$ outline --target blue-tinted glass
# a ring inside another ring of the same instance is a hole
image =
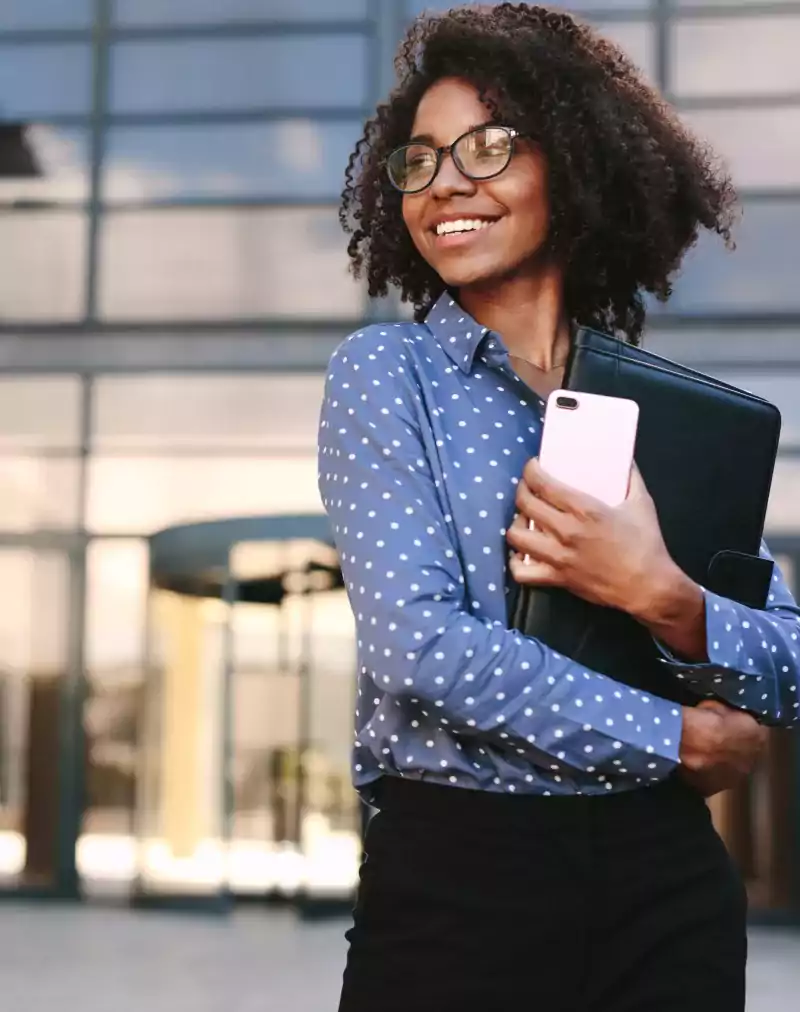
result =
[[[85,216],[82,212],[39,210],[33,211],[11,211],[0,213],[0,249],[6,251],[0,276],[0,312],[4,323],[17,320],[50,322],[75,320],[83,315],[87,232]]]
[[[566,8],[568,11],[583,12],[614,10],[640,10],[650,8],[653,0],[551,0],[546,6]],[[458,0],[405,0],[407,15],[413,17],[426,11],[442,12],[459,5]]]
[[[800,16],[793,14],[782,15],[699,18],[677,22],[672,25],[670,72],[670,85],[676,95],[701,97],[800,93],[800,61],[797,56],[800,45]]]
[[[355,35],[321,37],[260,38],[117,43],[114,47],[112,57],[112,109],[117,112],[136,112],[216,110],[270,106],[293,108],[308,106],[358,106],[363,103],[366,78],[366,39]]]
[[[37,45],[0,45],[0,117],[6,120],[44,118],[50,115],[87,113],[90,107],[91,87],[91,51],[89,45],[80,43]]]
[[[737,249],[729,254],[720,241],[704,235],[696,248],[687,256],[681,278],[676,284],[674,296],[667,305],[667,311],[706,312],[714,313],[776,311],[800,311],[800,286],[798,282],[798,265],[800,261],[800,201],[751,202],[745,205],[743,218],[736,231]]]
[[[272,208],[176,208],[106,213],[101,234],[100,308],[104,318],[121,320],[191,320],[296,316],[353,320],[363,312],[363,290],[347,273],[346,241],[338,224],[336,208]]]
[[[723,157],[737,186],[755,188],[800,188],[800,103],[795,106],[692,110],[683,114],[684,120]]]
[[[63,28],[84,28],[91,25],[93,14],[93,0],[2,0],[0,7],[0,30]]]
[[[119,24],[128,25],[221,23],[234,21],[277,20],[349,20],[365,17],[367,13],[367,0],[227,0],[223,3],[218,0],[115,0],[115,19]]]
[[[89,190],[89,168],[88,135],[86,130],[66,129],[47,124],[35,124],[26,128],[24,135],[24,142],[31,152],[39,171],[39,176],[28,178],[16,178],[0,177],[0,205],[21,200],[35,202],[81,201],[87,198]]]
[[[109,133],[103,184],[104,199],[112,201],[139,200],[175,200],[209,197],[275,197],[334,198],[342,191],[346,162],[360,132],[361,122],[317,122],[303,118],[270,123],[120,128]]]

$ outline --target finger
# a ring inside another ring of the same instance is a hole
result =
[[[526,465],[523,474],[523,479],[532,493],[559,510],[580,516],[589,516],[596,515],[605,509],[604,505],[598,500],[591,496],[567,485],[547,474],[542,468],[537,458],[531,458]]]
[[[631,470],[628,493],[628,498],[633,499],[645,497],[649,494],[640,471],[634,460]]]
[[[558,510],[550,504],[534,495],[523,479],[518,484],[516,496],[516,505],[522,515],[529,520],[533,520],[536,527],[547,531],[558,537],[563,537],[566,532],[566,519],[569,515]]]
[[[515,521],[507,532],[507,541],[521,556],[529,556],[533,561],[545,563],[554,568],[559,568],[563,561],[563,554],[564,550],[559,541],[550,535],[538,529],[530,530],[526,525],[523,517],[523,524]]]
[[[557,571],[551,565],[531,559],[526,560],[520,555],[515,553],[511,557],[509,563],[509,569],[514,580],[521,585],[556,586],[560,583]]]

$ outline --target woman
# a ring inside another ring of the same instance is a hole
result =
[[[343,210],[352,261],[376,296],[397,285],[417,322],[368,327],[350,337],[332,357],[320,429],[320,483],[356,619],[360,663],[354,757],[355,784],[374,807],[340,1008],[344,1012],[457,1012],[542,1009],[548,1012],[735,1012],[744,1005],[745,895],[703,801],[750,770],[764,738],[759,724],[789,724],[797,719],[798,611],[777,569],[766,613],[703,592],[673,564],[664,545],[652,503],[637,473],[624,506],[609,510],[549,479],[536,464],[545,395],[559,385],[574,325],[589,324],[636,342],[644,325],[644,291],[666,300],[671,278],[702,226],[729,240],[735,200],[730,184],[620,52],[566,15],[523,4],[498,4],[419,19],[400,50],[398,87],[369,123],[350,164]],[[514,581],[556,585],[635,615],[676,658],[664,665],[664,698],[643,695],[507,628],[507,596]],[[687,709],[668,700],[676,675],[683,674],[703,702]]]

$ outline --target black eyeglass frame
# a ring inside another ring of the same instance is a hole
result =
[[[523,135],[514,128],[492,123],[472,128],[461,135],[450,144],[436,147],[423,141],[409,142],[395,148],[385,160],[386,173],[391,185],[399,192],[405,195],[414,195],[422,192],[432,185],[440,170],[444,156],[450,154],[458,171],[465,177],[475,182],[495,178],[507,169],[515,152],[515,142]],[[501,168],[486,175],[477,176],[465,170],[454,150],[465,137],[491,129],[502,130],[509,136],[510,144],[507,161]],[[411,148],[426,147],[436,155],[436,162],[432,176],[424,186],[411,190],[402,188],[395,183],[389,168],[390,161],[400,152]]]

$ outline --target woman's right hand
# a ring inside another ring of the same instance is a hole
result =
[[[768,730],[760,725],[750,714],[715,700],[705,700],[695,707],[683,707],[683,730],[680,748],[680,775],[706,798],[736,786],[753,771],[768,739]]]

